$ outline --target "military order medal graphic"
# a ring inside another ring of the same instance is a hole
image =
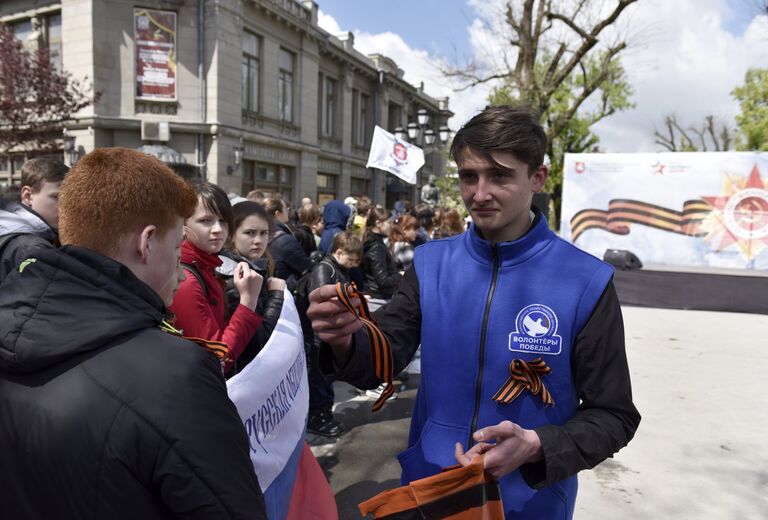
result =
[[[747,178],[733,175],[726,175],[722,195],[701,197],[714,208],[701,224],[701,230],[706,232],[704,239],[714,250],[721,251],[736,244],[742,257],[749,261],[759,255],[768,245],[768,188],[761,176],[756,164]]]

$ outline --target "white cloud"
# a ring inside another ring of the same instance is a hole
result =
[[[449,109],[456,115],[448,122],[451,129],[455,131],[467,120],[485,106],[490,87],[477,88],[463,92],[454,92],[449,82],[444,78],[437,65],[440,59],[424,50],[416,49],[408,45],[399,35],[392,32],[372,34],[359,30],[354,30],[356,50],[366,55],[379,53],[390,58],[404,71],[404,79],[415,86],[424,81],[426,94],[436,98],[450,97]],[[344,32],[333,17],[320,10],[318,16],[318,22],[321,28],[335,35]]]
[[[747,69],[765,65],[768,55],[768,24],[765,17],[755,18],[746,32],[740,36],[731,35],[722,27],[726,6],[720,2],[650,0],[639,5],[633,16],[633,23],[642,28],[639,35],[648,34],[648,38],[624,56],[623,63],[635,92],[633,99],[637,108],[616,115],[599,123],[595,128],[606,151],[628,152],[637,151],[659,151],[663,148],[653,142],[654,125],[661,128],[665,115],[674,113],[679,121],[689,125],[700,124],[706,115],[713,114],[721,121],[733,127],[738,106],[729,93],[742,82]]]
[[[624,12],[616,30],[630,35],[631,48],[621,58],[635,92],[633,98],[636,108],[610,117],[594,127],[604,150],[614,152],[658,151],[662,148],[654,143],[654,125],[661,127],[665,115],[674,114],[684,124],[699,124],[709,113],[732,126],[738,106],[729,93],[742,82],[747,69],[768,64],[768,16],[756,17],[742,35],[732,35],[723,28],[723,23],[730,15],[727,3],[720,0],[644,0]],[[424,80],[426,92],[435,97],[449,96],[451,108],[456,114],[449,125],[455,130],[485,105],[491,85],[483,85],[461,92],[455,92],[436,67],[442,58],[411,47],[397,34],[390,32],[375,34],[355,30],[355,47],[364,54],[381,53],[393,59],[405,72],[405,79],[415,85]],[[472,56],[483,65],[501,65],[505,58],[513,64],[514,55],[505,56],[507,38],[498,31],[504,24],[499,8],[503,0],[467,0],[477,15],[467,28]],[[342,32],[334,19],[321,11],[319,18],[322,27],[333,34]]]

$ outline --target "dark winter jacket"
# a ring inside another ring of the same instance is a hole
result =
[[[68,519],[265,518],[263,499],[250,458],[247,435],[233,403],[228,399],[218,360],[207,350],[158,329],[165,311],[159,296],[122,264],[84,248],[67,246],[59,250],[42,250],[7,277],[0,291],[0,481],[0,516],[5,519]]]
[[[317,244],[314,237],[314,234],[309,226],[302,223],[300,223],[292,226],[292,230],[297,240],[305,253],[309,258],[317,249]]]
[[[225,293],[228,315],[239,305],[240,295],[233,282],[233,272],[239,262],[246,262],[263,277],[264,281],[259,296],[255,312],[262,317],[262,323],[236,362],[235,373],[247,365],[260,352],[273,332],[281,313],[284,296],[283,291],[268,291],[268,280],[269,276],[265,259],[256,262],[248,260],[229,250],[224,250],[219,256],[223,264],[216,270],[227,282]]]
[[[312,263],[287,225],[281,222],[275,221],[275,234],[269,243],[269,249],[275,262],[275,277],[286,280],[287,287],[292,292],[295,290],[297,281],[300,276],[312,266]]]
[[[369,232],[364,243],[362,268],[365,274],[365,292],[373,298],[389,300],[396,289],[401,276],[397,269],[397,263],[384,241],[385,235]]]
[[[39,215],[29,208],[17,202],[0,198],[0,248],[0,282],[22,261],[28,257],[36,250],[40,248],[51,249],[58,240],[57,234]]]
[[[351,211],[349,207],[343,204],[343,202],[336,200],[332,200],[326,204],[323,211],[324,229],[319,247],[319,250],[327,254],[332,253],[332,246],[335,235],[346,230],[347,223],[349,219]]]

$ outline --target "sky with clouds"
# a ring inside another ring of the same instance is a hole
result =
[[[733,127],[738,106],[729,93],[743,82],[745,73],[750,67],[768,67],[768,16],[758,16],[758,0],[641,0],[622,13],[619,30],[629,35],[630,48],[622,56],[622,62],[634,91],[635,108],[603,120],[593,128],[601,140],[601,150],[609,152],[638,152],[663,151],[662,147],[654,142],[654,127],[661,127],[665,116],[672,113],[684,124],[698,124],[708,113]],[[334,35],[350,31],[355,34],[355,47],[364,54],[381,53],[393,59],[405,72],[405,79],[414,84],[424,81],[426,92],[435,97],[450,96],[450,106],[455,115],[449,123],[454,130],[485,105],[491,85],[484,85],[459,92],[440,72],[436,64],[446,61],[460,63],[473,59],[483,62],[498,61],[506,47],[493,26],[499,23],[498,9],[503,0],[320,0],[320,27]],[[603,4],[609,7],[615,2],[608,1]]]

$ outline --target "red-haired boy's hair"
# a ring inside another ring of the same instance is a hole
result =
[[[83,246],[109,256],[116,254],[125,235],[150,225],[156,225],[160,237],[174,227],[179,217],[188,218],[193,214],[197,204],[197,197],[192,187],[172,170],[157,159],[149,155],[128,148],[98,148],[78,161],[63,181],[60,192],[59,238],[62,244]]]

